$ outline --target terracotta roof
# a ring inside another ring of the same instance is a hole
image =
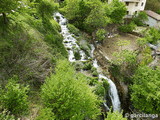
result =
[[[160,15],[150,10],[147,10],[145,11],[147,15],[159,21],[160,21]]]

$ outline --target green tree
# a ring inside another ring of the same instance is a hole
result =
[[[123,19],[126,14],[127,9],[125,4],[124,3],[119,1],[120,0],[113,0],[109,5],[109,9],[111,10],[107,11],[106,10],[106,15],[107,13],[108,17],[110,17],[112,22],[115,23],[121,23]]]
[[[11,13],[13,11],[11,10],[16,10],[18,6],[19,5],[21,4],[17,1],[21,1],[19,0],[0,0],[0,4],[1,2],[0,7],[0,13],[2,13],[3,17],[3,24],[7,24],[8,23],[7,14]]]
[[[0,98],[2,105],[3,108],[5,108],[11,112],[12,114],[17,115],[21,115],[27,112],[28,110],[28,96],[27,94],[29,89],[28,86],[25,87],[17,83],[18,79],[16,76],[12,78],[11,78],[6,86],[4,91],[2,93]]]
[[[56,119],[62,119],[81,120],[87,118],[89,119],[96,118],[96,117],[99,113],[97,96],[96,95],[92,93],[92,91],[86,83],[86,77],[80,74],[76,74],[72,66],[65,60],[62,60],[58,62],[57,65],[55,72],[57,74],[52,74],[51,77],[47,78],[46,81],[42,87],[41,96],[45,106],[52,109]]]
[[[148,17],[146,13],[142,11],[143,12],[139,12],[138,15],[136,15],[134,16],[133,21],[136,25],[140,26],[144,25],[144,23],[147,19],[148,21]]]
[[[90,7],[91,11],[90,13],[85,20],[84,25],[85,23],[86,29],[89,33],[90,33],[94,32],[96,29],[107,26],[107,25],[110,21],[110,20],[105,14],[105,12],[102,2],[101,2],[98,0],[93,0],[95,1],[90,1],[86,4]]]
[[[133,78],[133,85],[131,87],[132,92],[131,95],[131,100],[133,103],[134,107],[144,112],[149,113],[160,113],[160,86],[159,88],[160,84],[159,80],[160,76],[160,70],[159,68],[155,69],[150,68],[146,66],[140,66],[137,70]]]
[[[98,29],[98,31],[96,33],[96,38],[100,43],[104,43],[102,42],[104,41],[106,37],[106,33],[105,29]]]
[[[136,28],[136,24],[133,22],[132,22],[128,24],[125,24],[119,27],[119,30],[122,32],[127,33],[134,32],[132,31]]]
[[[52,0],[42,0],[37,2],[39,3],[37,8],[38,12],[42,18],[43,19],[47,17],[47,18],[51,18],[53,14],[57,9],[58,11],[58,4],[57,4]]]
[[[147,32],[145,36],[145,38],[146,38],[148,42],[152,43],[156,43],[159,39],[160,41],[160,31],[158,31],[158,30],[154,28],[150,28]]]
[[[104,120],[127,120],[127,118],[123,118],[123,117],[122,113],[120,113],[117,111],[112,113],[110,110],[107,114],[107,118]]]

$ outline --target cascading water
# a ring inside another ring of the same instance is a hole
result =
[[[87,58],[84,51],[80,49],[79,45],[77,44],[77,40],[73,37],[71,36],[74,34],[69,33],[69,31],[66,24],[67,24],[67,19],[63,17],[64,16],[59,13],[55,13],[54,18],[58,23],[59,21],[59,23],[61,27],[61,34],[62,34],[64,38],[63,43],[64,45],[68,51],[68,53],[69,57],[68,57],[70,62],[75,62],[76,60],[74,55],[74,51],[77,50],[79,51],[81,58],[79,61],[86,61],[87,59]],[[120,111],[121,107],[120,109],[120,102],[117,90],[115,85],[110,79],[103,75],[100,67],[98,66],[97,61],[95,58],[93,61],[93,65],[96,69],[97,67],[97,71],[99,74],[99,79],[100,79],[104,78],[103,79],[107,80],[110,86],[109,95],[111,99],[113,107],[113,110],[116,111]],[[94,54],[93,54],[95,49],[93,45],[91,45],[91,57],[94,58]],[[104,105],[108,111],[109,107],[107,106],[105,102]],[[57,18],[58,16],[58,20]]]

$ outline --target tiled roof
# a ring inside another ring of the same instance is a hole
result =
[[[145,11],[147,15],[159,21],[160,21],[160,15],[150,10],[147,10]]]

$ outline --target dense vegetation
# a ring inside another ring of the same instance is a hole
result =
[[[147,0],[146,7],[145,9],[147,10],[151,10],[160,14],[160,0]]]
[[[132,33],[137,26],[145,26],[144,22],[147,18],[145,13],[141,12],[129,22],[124,21],[124,17],[126,14],[126,8],[124,3],[114,0],[109,4],[104,0],[66,0],[59,3],[55,0],[0,0],[0,73],[0,119],[9,120],[14,120],[19,118],[23,119],[24,118],[40,120],[77,120],[100,119],[101,116],[106,120],[127,120],[123,117],[122,112],[114,111],[105,111],[102,104],[105,102],[110,102],[105,99],[108,93],[109,85],[107,81],[102,79],[103,80],[98,81],[98,76],[97,69],[92,66],[92,57],[86,62],[70,64],[67,60],[68,54],[66,49],[63,44],[63,36],[60,34],[61,28],[58,23],[53,18],[53,14],[58,11],[62,13],[68,20],[68,24],[69,32],[73,33],[77,39],[84,39],[81,34],[86,34],[85,39],[90,39],[86,42],[93,42],[95,46],[102,45],[106,39],[109,40],[107,35],[117,31],[124,34]],[[149,66],[153,59],[151,55],[151,49],[146,45],[149,43],[156,44],[160,39],[160,31],[154,28],[149,28],[139,34],[142,36],[137,39],[138,49],[135,51],[123,50],[113,53],[115,58],[110,63],[109,70],[113,77],[129,86],[129,97],[133,111],[148,113],[160,114],[160,99],[159,88],[160,68],[156,66],[153,68]],[[90,54],[90,48],[89,43],[82,44],[78,40],[81,49],[89,56]],[[75,60],[79,60],[81,57],[78,50],[74,52]],[[130,43],[126,41],[119,41],[117,44],[122,47]],[[89,77],[79,72],[80,70],[89,71]],[[159,12],[159,8],[155,6],[154,10]],[[151,3],[147,2],[147,8]],[[159,4],[157,0],[155,3]]]

